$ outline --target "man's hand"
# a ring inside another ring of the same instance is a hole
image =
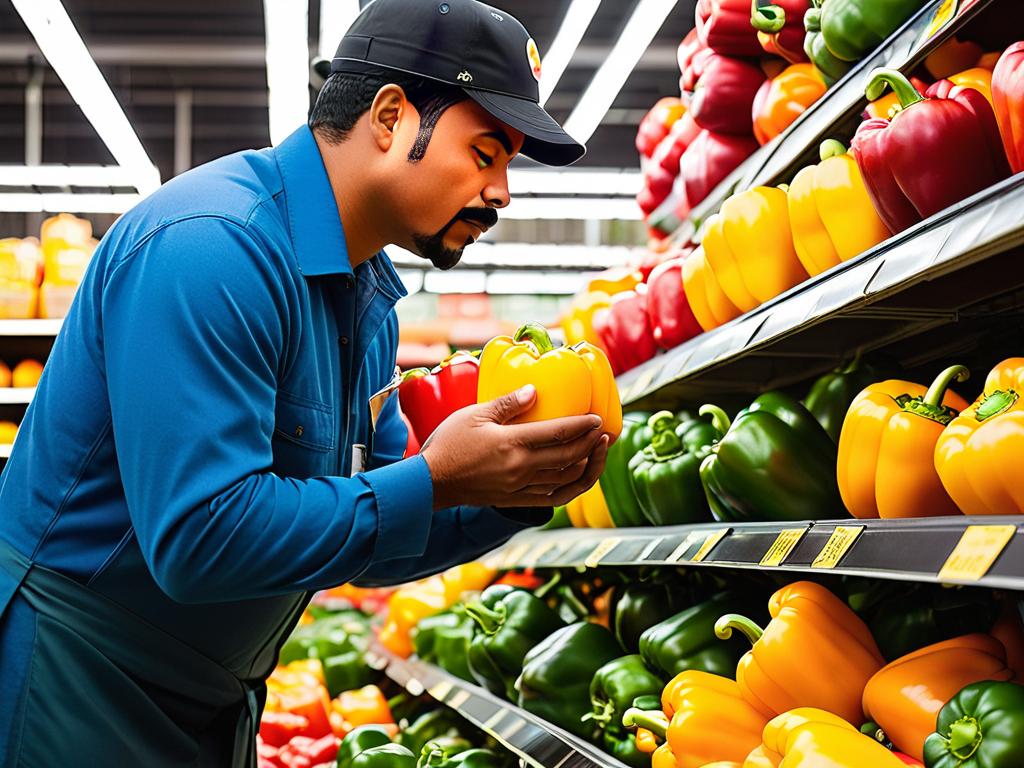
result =
[[[560,418],[524,424],[509,424],[515,417],[528,410],[536,399],[536,389],[528,386],[491,402],[464,408],[451,415],[434,432],[420,450],[430,469],[434,487],[434,508],[439,509],[460,504],[506,507],[549,507],[565,504],[591,487],[598,479],[605,465],[609,439],[601,430],[601,418],[593,414]]]

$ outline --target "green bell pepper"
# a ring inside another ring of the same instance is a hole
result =
[[[488,749],[477,748],[461,751],[456,754],[447,755],[443,752],[438,750],[423,755],[418,763],[416,768],[506,768],[508,760],[504,757]]]
[[[650,443],[651,434],[648,426],[649,412],[630,412],[623,415],[623,426],[619,437],[608,449],[604,471],[599,481],[611,516],[616,528],[645,526],[647,523],[632,487],[629,463],[635,454]]]
[[[625,649],[631,653],[638,653],[640,638],[643,632],[692,604],[690,597],[690,590],[680,588],[676,585],[665,582],[640,583],[630,585],[619,591],[614,609],[613,625],[616,637]]]
[[[460,718],[454,711],[444,707],[439,707],[420,716],[412,723],[400,731],[396,741],[415,755],[419,755],[427,743],[433,740],[445,737],[459,735]]]
[[[610,631],[599,625],[587,622],[580,622],[563,628],[550,635],[526,655],[522,672],[515,684],[519,706],[560,727],[583,738],[590,738],[595,728],[581,719],[591,710],[590,695],[590,683],[595,673],[605,664],[621,655],[622,649]]]
[[[635,749],[635,736],[622,726],[622,718],[626,710],[633,706],[638,697],[659,696],[666,682],[648,670],[640,656],[635,654],[615,659],[601,667],[595,674],[590,685],[591,712],[584,716],[584,720],[589,720],[596,724],[601,732],[600,742],[604,749],[628,765],[643,768],[650,765],[650,756]]]
[[[415,755],[409,750],[398,744],[391,743],[370,748],[356,754],[349,763],[351,768],[417,768],[417,760]]]
[[[1009,682],[984,681],[967,685],[944,705],[937,718],[936,731],[927,738],[924,745],[925,764],[930,768],[1020,768],[1024,755],[1024,686]]]
[[[369,646],[369,628],[364,624],[339,617],[326,619],[296,628],[282,646],[279,655],[279,663],[284,665],[293,661],[311,658],[322,659],[354,651],[364,652]]]
[[[565,506],[558,506],[553,508],[552,516],[547,523],[539,527],[540,530],[551,530],[572,527],[567,510]]]
[[[474,683],[467,659],[468,648],[473,636],[475,624],[457,608],[423,618],[412,631],[413,646],[417,656],[423,660],[437,665],[455,676]]]
[[[927,0],[820,0],[820,19],[821,33],[828,51],[839,60],[847,62],[856,62],[879,46],[915,12],[923,6]]]
[[[377,682],[381,676],[381,672],[372,668],[367,664],[364,652],[360,651],[351,651],[328,657],[321,660],[326,687],[332,699],[342,692],[357,689]]]
[[[505,588],[499,585],[486,588],[478,601],[468,603],[464,608],[466,615],[476,624],[476,631],[471,642],[469,657],[469,665],[474,678],[483,686],[513,700],[516,696],[515,681],[522,669],[524,659],[531,648],[565,625],[559,615],[542,600],[525,590]],[[501,686],[499,691],[494,691],[497,684]]]
[[[828,48],[821,28],[822,4],[825,0],[811,0],[812,6],[805,12],[804,19],[805,32],[804,43],[804,52],[820,73],[829,87],[844,76],[852,67],[852,63],[837,58]]]
[[[737,662],[750,646],[736,637],[724,642],[717,638],[714,627],[716,621],[724,614],[752,610],[760,616],[763,612],[760,603],[754,598],[724,591],[706,601],[682,611],[645,631],[640,637],[640,654],[650,669],[670,679],[681,672],[692,669],[733,678]]]
[[[440,753],[445,757],[450,757],[473,748],[473,746],[468,740],[461,736],[457,735],[447,735],[428,741],[423,747],[420,754],[420,761],[424,760],[433,753]]]
[[[721,437],[713,425],[697,421],[691,422],[681,437],[675,430],[682,425],[670,411],[662,411],[651,416],[648,423],[652,435],[651,444],[635,454],[629,465],[633,489],[646,521],[653,526],[676,525],[710,520],[710,512],[700,479],[699,471],[701,462],[708,454],[713,443]]]
[[[720,431],[726,432],[701,464],[700,475],[715,519],[726,522],[807,520],[834,517],[843,509],[836,480],[837,446],[810,413],[796,400],[780,392],[770,392],[760,396],[730,424],[727,415],[715,405],[705,405],[700,411],[712,414]]]
[[[859,356],[849,364],[825,374],[815,381],[803,402],[804,406],[821,425],[834,443],[838,444],[839,438],[846,415],[853,400],[864,388],[884,378],[877,369],[861,363]]]
[[[386,729],[379,725],[364,725],[353,729],[341,742],[337,753],[336,764],[337,768],[351,768],[352,762],[356,756],[369,749],[391,744],[391,739]]]

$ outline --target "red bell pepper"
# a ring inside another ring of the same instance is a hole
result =
[[[684,93],[693,90],[698,76],[695,70],[695,61],[701,56],[703,51],[709,50],[700,42],[697,36],[697,30],[693,27],[680,43],[677,49],[677,61],[681,75],[680,82],[680,91]]]
[[[421,446],[442,421],[457,410],[477,402],[477,387],[479,364],[476,358],[465,352],[456,352],[433,369],[419,368],[404,372],[399,388],[400,407],[412,425],[417,440]]]
[[[644,184],[641,190],[637,195],[637,202],[645,217],[649,215],[661,205],[671,192],[675,175],[666,170],[658,163],[651,162],[645,167],[643,175]]]
[[[1009,176],[1009,166],[998,138],[998,130],[992,108],[982,94],[973,89],[957,87],[951,88],[945,98],[922,98],[907,78],[896,70],[878,69],[872,73],[866,91],[871,100],[881,95],[886,85],[891,85],[900,99],[901,109],[891,120],[873,119],[862,123],[853,139],[852,150],[877,213],[894,234]]]
[[[406,458],[418,454],[421,447],[411,422],[407,416],[399,409],[401,419],[407,430],[407,442],[403,457]]]
[[[661,349],[670,349],[701,333],[702,329],[690,307],[683,288],[682,275],[683,256],[663,262],[655,268],[648,280],[647,312],[654,340]]]
[[[1013,172],[1018,173],[1024,170],[1024,40],[1009,46],[999,58],[992,75],[992,93],[994,107],[1003,145]]]
[[[751,0],[751,24],[757,31],[757,37],[764,52],[782,57],[790,63],[800,63],[808,60],[803,48],[805,33],[804,16],[811,4],[808,0]]]
[[[658,146],[651,159],[674,178],[679,174],[680,157],[700,132],[701,129],[694,120],[690,112],[686,112],[672,127],[669,133]]]
[[[596,313],[593,322],[594,329],[604,344],[615,375],[623,373],[639,365],[654,356],[657,350],[647,312],[647,286],[641,283],[636,290],[619,293],[612,297],[611,306]]]
[[[680,163],[680,181],[685,197],[686,212],[704,200],[713,189],[759,147],[758,142],[751,136],[741,136],[715,133],[704,129],[693,141],[683,154]]]
[[[756,57],[764,52],[757,37],[757,32],[751,24],[751,8],[749,0],[697,0],[695,11],[695,24],[699,41],[704,45],[718,53],[743,57]]]
[[[303,735],[309,727],[309,719],[301,715],[280,711],[264,711],[261,718],[259,730],[259,735],[264,743],[269,746],[275,748],[281,747],[288,743],[293,737]]]
[[[667,134],[673,123],[680,118],[686,109],[681,99],[676,97],[665,97],[656,102],[641,121],[638,130],[635,142],[636,149],[642,156],[650,158],[657,146]]]
[[[689,109],[695,122],[703,129],[725,134],[751,135],[753,130],[752,109],[755,95],[766,79],[764,72],[753,62],[716,53],[712,53],[701,61],[702,67],[690,103]]]

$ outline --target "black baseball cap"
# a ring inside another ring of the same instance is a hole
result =
[[[461,88],[467,95],[498,120],[526,135],[521,153],[549,166],[566,166],[584,155],[585,147],[573,139],[539,104],[540,55],[535,42],[520,22],[506,12],[474,0],[373,0],[358,16],[341,41],[331,64],[331,72],[360,72],[375,68],[386,68],[412,74]]]

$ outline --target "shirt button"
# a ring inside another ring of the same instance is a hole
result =
[[[351,289],[354,285],[354,280],[352,276],[346,275],[343,279],[343,286],[347,289]]]
[[[339,341],[340,345],[344,346],[348,345],[350,339],[346,336],[341,336],[340,338],[339,336]]]

